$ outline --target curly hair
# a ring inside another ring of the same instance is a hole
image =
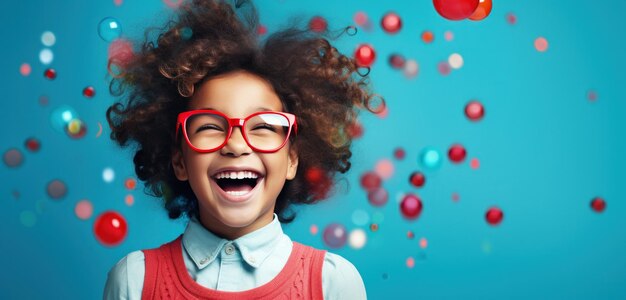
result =
[[[148,29],[139,49],[125,60],[113,54],[109,60],[109,70],[116,70],[112,77],[109,88],[111,94],[122,99],[108,108],[106,115],[111,131],[110,137],[121,146],[135,145],[134,161],[136,176],[144,182],[147,194],[164,198],[164,205],[171,220],[183,215],[198,216],[197,200],[188,182],[179,180],[175,177],[171,163],[172,154],[182,146],[176,139],[175,127],[177,115],[188,109],[188,99],[199,85],[210,78],[238,70],[247,71],[269,81],[282,103],[285,111],[296,115],[298,119],[298,135],[290,141],[298,153],[299,163],[296,178],[286,182],[276,201],[275,211],[281,222],[291,222],[295,217],[295,211],[286,209],[292,204],[313,204],[328,197],[338,173],[344,173],[350,169],[351,143],[350,127],[355,123],[360,109],[376,113],[375,102],[378,109],[384,107],[384,99],[370,92],[367,74],[360,74],[356,60],[340,53],[327,39],[328,31],[318,33],[292,25],[261,40],[258,33],[258,15],[253,5],[239,0],[232,3],[216,0],[194,0],[181,6],[172,19],[162,28]],[[160,31],[155,44],[148,36],[154,30]]]

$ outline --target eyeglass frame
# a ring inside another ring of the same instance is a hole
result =
[[[273,153],[278,151],[284,147],[290,137],[292,129],[297,136],[297,125],[296,116],[290,113],[275,111],[261,111],[253,113],[244,118],[231,118],[219,111],[215,110],[210,110],[200,109],[198,110],[192,110],[179,113],[177,118],[176,133],[175,139],[178,140],[178,135],[182,125],[183,134],[188,146],[195,151],[201,153],[211,153],[222,149],[228,142],[232,134],[234,127],[239,127],[243,138],[246,143],[253,151],[263,153]],[[262,150],[251,145],[245,132],[244,128],[245,122],[256,116],[267,113],[280,115],[288,119],[289,127],[285,139],[282,144],[275,149],[271,150]],[[228,133],[223,143],[215,148],[204,150],[193,146],[187,133],[186,123],[190,116],[200,114],[207,114],[207,113],[217,115],[223,117],[228,123]]]

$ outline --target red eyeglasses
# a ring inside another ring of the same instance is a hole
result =
[[[256,152],[271,153],[280,150],[286,143],[289,138],[292,127],[297,135],[297,127],[296,118],[293,114],[281,112],[268,111],[256,112],[244,118],[230,118],[221,112],[213,110],[193,110],[180,113],[177,120],[176,133],[177,138],[181,126],[186,141],[190,148],[201,153],[214,152],[225,146],[232,133],[234,127],[240,127],[244,139],[249,147]]]

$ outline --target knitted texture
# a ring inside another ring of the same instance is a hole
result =
[[[292,252],[285,266],[271,281],[261,286],[248,290],[238,292],[220,291],[207,288],[195,282],[187,272],[183,257],[182,240],[182,235],[176,239],[157,248],[147,250],[143,250],[145,257],[145,275],[142,296],[142,300],[153,299],[247,299],[323,299],[322,282],[322,268],[326,251],[316,249],[293,241]]]

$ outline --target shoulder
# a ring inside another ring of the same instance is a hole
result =
[[[105,285],[103,299],[139,299],[136,297],[141,295],[141,289],[143,286],[143,275],[145,271],[145,259],[143,251],[135,251],[130,253],[118,261],[110,270],[107,275],[107,280]]]
[[[366,299],[366,293],[363,281],[357,269],[351,262],[339,255],[330,252],[326,252],[322,270],[322,283],[324,291],[324,299]]]

